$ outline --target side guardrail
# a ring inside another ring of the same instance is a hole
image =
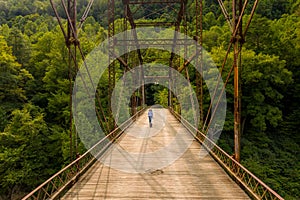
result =
[[[285,200],[281,196],[274,191],[258,178],[228,154],[218,146],[203,133],[196,128],[178,114],[171,109],[169,109],[170,111],[185,127],[206,149],[210,154],[225,170],[231,177],[234,180],[254,199],[261,200]]]
[[[70,187],[76,183],[80,176],[86,172],[92,165],[96,161],[96,157],[104,153],[107,148],[123,133],[122,129],[123,130],[127,129],[145,110],[145,108],[138,112],[110,133],[104,138],[98,142],[86,152],[61,170],[39,186],[23,198],[22,200],[47,200],[51,199],[52,200],[59,199]]]

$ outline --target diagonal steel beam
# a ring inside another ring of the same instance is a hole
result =
[[[130,8],[129,4],[129,0],[123,0],[123,4],[125,5],[126,15],[125,17],[127,18],[131,26],[131,28],[134,39],[135,44],[137,48],[137,52],[138,56],[139,64],[141,67],[141,77],[144,77],[143,61],[142,54],[140,49],[140,45],[139,43],[137,34],[136,29],[136,25],[134,21],[133,15]],[[141,87],[142,99],[142,105],[146,104],[145,103],[145,92],[144,83],[144,79],[142,79]]]
[[[231,32],[233,31],[233,25],[229,15],[226,9],[222,0],[218,0],[218,2],[220,6],[224,16],[225,16],[225,18],[230,28]]]
[[[258,4],[259,0],[256,0],[254,3],[254,4],[251,11],[250,17],[247,23],[243,33],[243,36],[244,38],[247,32],[249,27],[254,15],[254,13]]]
[[[180,24],[183,18],[183,17],[185,10],[186,1],[184,0],[182,0],[181,3],[180,9],[177,16],[177,21],[175,23],[175,29],[173,41],[171,57],[170,58],[170,63],[171,63],[175,55],[173,52],[175,52],[176,44],[177,42],[178,32],[180,29]]]
[[[137,50],[139,61],[140,63],[138,64],[142,65],[143,63],[142,55],[140,49],[140,47],[137,34],[136,29],[136,25],[134,21],[133,15],[129,6],[129,0],[123,0],[124,5],[126,6],[127,12],[127,16],[126,16],[131,26],[131,28],[134,39],[135,44],[137,48]]]
[[[171,84],[172,80],[172,75],[171,68],[175,68],[173,66],[173,60],[175,56],[175,50],[178,36],[178,32],[180,29],[180,24],[183,18],[184,13],[185,9],[186,2],[185,0],[181,0],[180,4],[181,2],[179,13],[178,11],[177,19],[175,23],[175,29],[173,41],[172,48],[172,52],[169,61],[169,68],[170,66],[169,75],[169,95],[168,93],[169,101],[169,106],[172,107],[172,94],[171,90],[172,86]]]

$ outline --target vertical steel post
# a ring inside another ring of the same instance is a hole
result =
[[[113,37],[114,35],[114,22],[115,18],[114,14],[115,8],[115,4],[114,0],[108,0],[108,38],[109,54],[108,63],[109,61],[108,72],[108,109],[109,115],[111,118],[108,122],[108,126],[110,130],[107,130],[109,133],[112,128],[114,127],[111,126],[115,126],[115,123],[110,120],[114,117],[112,117],[111,104],[111,99],[112,91],[114,87],[115,77],[115,69],[114,62],[112,59],[114,56],[114,52],[115,50]]]
[[[135,44],[137,48],[136,52],[137,52],[138,59],[139,65],[141,69],[139,75],[139,79],[141,82],[140,92],[142,96],[141,104],[144,105],[145,103],[145,84],[144,77],[143,60],[142,55],[138,39],[138,36],[136,30],[136,25],[134,21],[133,14],[130,9],[129,4],[129,0],[123,0],[123,5],[124,3],[127,9],[125,18],[126,17],[127,17],[131,26],[132,34]]]
[[[173,110],[174,110],[173,106],[172,95],[172,73],[171,68],[173,68],[173,62],[171,59],[169,62],[169,76],[168,83],[169,81],[168,85],[169,89],[168,90],[168,106]]]
[[[112,37],[114,36],[114,21],[115,19],[114,14],[115,4],[114,0],[108,0],[108,41],[109,49],[111,53],[109,53],[109,64],[111,61],[113,60],[111,60],[114,55],[110,55],[113,54],[114,54],[114,42]],[[109,84],[109,96],[111,95],[110,93],[112,88],[111,79],[113,75],[112,76],[113,68],[113,64],[110,64],[109,69],[109,80],[108,78]]]
[[[238,34],[237,36],[233,38],[234,46],[234,58],[233,62],[234,72],[234,153],[235,158],[239,163],[240,161],[240,140],[241,136],[240,133],[241,129],[240,122],[240,98],[241,100],[240,93],[240,85],[239,81],[240,75],[238,62],[240,49],[239,48],[239,44],[240,40]],[[241,9],[241,4],[242,6],[241,0],[239,0],[239,5],[237,5],[237,1],[238,0],[233,0],[232,4],[233,14],[233,25],[234,29],[238,29],[240,33],[240,27],[237,27],[237,21],[238,17],[237,10],[237,6]],[[241,22],[240,25],[241,27]]]
[[[203,72],[203,54],[202,50],[203,42],[203,22],[202,24],[203,18],[203,1],[201,0],[196,0],[196,39],[198,44],[200,45],[200,49],[199,50],[197,46],[196,49],[196,68],[199,70],[200,74],[198,73],[196,73],[196,89],[197,97],[199,105],[200,113],[200,127],[203,127],[203,120],[204,116],[203,105],[203,79],[201,76],[203,75],[202,70]],[[200,63],[199,61],[200,58]]]
[[[144,106],[146,102],[145,91],[145,83],[144,76],[143,65],[141,68],[141,76],[142,84],[141,88],[142,100],[142,106]]]
[[[77,30],[76,27],[76,14],[77,16],[76,7],[76,0],[68,0],[67,6],[67,10],[70,17],[71,21],[72,22],[68,21],[67,34],[67,39],[66,44],[68,48],[68,52],[69,56],[68,60],[69,79],[70,97],[69,101],[70,107],[70,115],[69,119],[70,123],[70,130],[69,128],[70,133],[69,138],[70,136],[70,160],[72,161],[74,158],[73,153],[74,155],[73,148],[73,140],[75,140],[75,154],[77,154],[77,136],[75,133],[75,138],[73,138],[73,121],[72,114],[73,116],[72,110],[72,106],[73,98],[72,100],[73,78],[73,73],[74,68],[77,69],[77,60],[76,55],[77,43],[75,35]],[[72,53],[74,57],[72,60]],[[73,60],[73,65],[72,63]]]
[[[200,11],[199,22],[200,30],[199,34],[200,44],[200,72],[202,76],[203,76],[203,2],[204,1],[200,0]],[[200,103],[199,101],[200,107],[200,124],[203,128],[204,111],[203,106],[203,77],[201,77],[200,78]]]

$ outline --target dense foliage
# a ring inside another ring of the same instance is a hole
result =
[[[9,0],[0,2],[0,138],[0,199],[17,199],[44,181],[70,161],[69,120],[69,96],[68,51],[48,0]],[[300,135],[299,131],[300,123],[300,70],[300,0],[279,0],[275,1],[261,0],[243,46],[242,91],[242,122],[243,126],[241,162],[252,172],[287,199],[295,199],[300,198]],[[221,66],[229,40],[230,32],[218,6],[216,1],[205,0],[203,25],[204,29],[204,46],[214,60],[217,66]],[[86,54],[107,37],[106,1],[96,1],[80,33],[81,44]],[[227,88],[228,104],[227,120],[219,143],[228,153],[232,153],[233,145],[232,80]],[[147,98],[149,102],[167,105],[167,89],[151,84],[147,89]],[[108,80],[103,80],[104,83],[97,88],[102,100],[107,103]],[[188,18],[189,34],[193,36],[194,28],[194,12],[190,12]],[[86,0],[78,0],[78,16],[82,15],[87,4]],[[121,17],[123,9],[120,1],[116,1],[117,14],[116,18]],[[147,14],[147,9],[141,9],[136,12],[136,17],[142,17]],[[116,30],[120,29],[122,22],[116,20]],[[148,59],[157,52],[148,50]],[[155,20],[156,16],[150,16],[142,20]],[[59,13],[64,16],[62,8],[58,8]],[[161,18],[168,16],[160,12]],[[191,79],[194,80],[194,74],[190,73]],[[104,112],[108,112],[108,108],[104,106]],[[121,76],[121,70],[119,70],[117,76]],[[224,70],[230,70],[228,65]],[[223,3],[228,6],[229,1]],[[190,9],[195,5],[191,4]]]

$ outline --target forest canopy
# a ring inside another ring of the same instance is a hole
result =
[[[0,199],[18,199],[33,189],[70,162],[69,120],[70,110],[69,100],[70,96],[68,66],[68,51],[62,34],[48,0],[8,0],[0,2],[0,139]],[[242,136],[241,163],[269,186],[286,199],[300,199],[300,193],[300,119],[300,9],[300,0],[260,0],[259,4],[244,43],[242,53],[242,72],[241,76],[242,98],[242,119],[243,129]],[[219,68],[222,64],[231,33],[216,0],[203,0],[203,45]],[[79,39],[85,55],[108,37],[107,4],[105,0],[96,0],[80,32]],[[233,154],[233,113],[232,104],[233,84],[231,80],[227,89],[228,99],[228,108],[225,126],[219,144],[229,154]],[[167,89],[153,85],[147,88],[150,99],[156,104],[166,105]],[[115,31],[121,31],[123,12],[122,1],[116,1]],[[195,14],[192,10],[188,15],[188,34],[193,36],[195,23]],[[147,9],[140,9],[135,14],[140,20],[155,21],[157,16],[147,17]],[[103,85],[98,87],[101,100],[107,101],[108,80],[103,80]],[[88,4],[88,0],[77,0],[78,22]],[[148,50],[149,59],[156,53],[163,53]],[[59,16],[65,17],[63,9],[58,7]],[[80,154],[87,150],[79,143]],[[189,2],[189,9],[193,10],[195,5]],[[249,17],[250,10],[246,10],[245,17]],[[117,70],[117,76],[121,77],[121,70]],[[163,12],[161,18],[168,17]],[[104,112],[108,112],[108,108],[104,106]],[[223,3],[228,6],[228,0]],[[65,26],[67,21],[62,19]],[[192,81],[195,74],[191,74]]]

